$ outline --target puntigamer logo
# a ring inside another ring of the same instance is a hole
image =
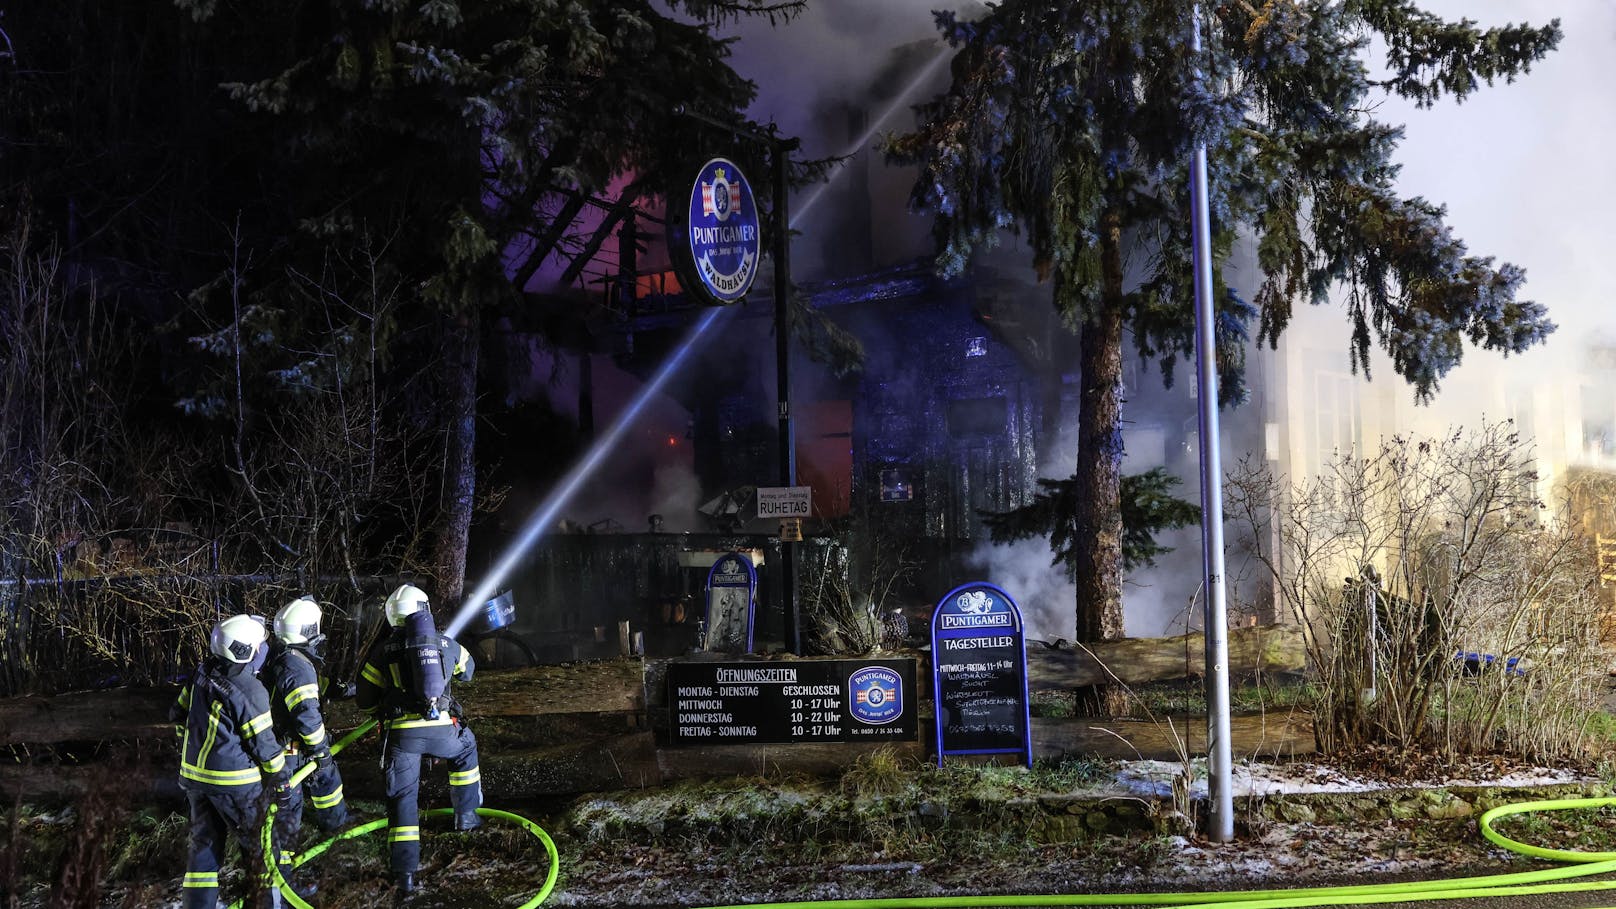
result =
[[[973,589],[963,593],[950,604],[953,609],[940,615],[940,625],[944,629],[995,627],[1008,627],[1013,625],[1012,617],[1002,604],[986,591],[979,589]]]
[[[1012,625],[1011,616],[1005,612],[985,615],[941,615],[941,626],[946,629],[955,628],[1007,627]]]
[[[902,715],[902,680],[897,672],[882,666],[869,666],[855,671],[849,678],[847,687],[850,713],[857,721],[870,725],[884,725],[896,720]]]
[[[696,276],[715,301],[726,304],[738,301],[746,295],[756,274],[761,248],[759,218],[751,188],[741,171],[732,161],[715,157],[703,166],[692,189],[688,211],[688,239]]]
[[[735,559],[726,559],[719,563],[718,569],[714,574],[712,582],[726,584],[745,584],[748,580],[741,563]]]

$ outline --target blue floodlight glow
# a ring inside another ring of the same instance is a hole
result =
[[[713,307],[699,318],[690,332],[651,379],[616,417],[606,432],[597,439],[532,514],[518,536],[506,549],[497,562],[463,603],[444,633],[450,637],[457,636],[516,567],[532,546],[536,544],[555,523],[558,513],[565,507],[587,478],[598,468],[642,411],[698,346],[710,327],[724,315],[733,311],[732,307]]]

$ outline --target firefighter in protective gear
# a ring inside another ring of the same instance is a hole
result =
[[[348,819],[341,777],[331,751],[331,741],[323,721],[319,669],[323,662],[324,635],[320,631],[322,611],[313,597],[305,596],[283,606],[275,615],[263,677],[270,696],[270,708],[275,733],[286,749],[287,773],[294,776],[307,762],[318,765],[278,806],[275,816],[276,859],[285,878],[290,882],[306,793],[317,825],[327,832],[336,830]],[[312,885],[293,888],[305,898],[314,892]]]
[[[254,893],[252,905],[277,908],[281,903],[262,859],[260,832],[264,818],[263,792],[266,784],[280,797],[288,788],[285,758],[273,732],[268,692],[253,673],[267,636],[261,618],[236,614],[217,623],[210,634],[210,657],[201,664],[169,713],[172,720],[183,723],[180,786],[187,793],[191,818],[190,856],[183,884],[182,909],[213,909],[217,904],[219,870],[225,856],[228,835],[234,835],[243,851]]]
[[[385,603],[386,618],[392,629],[387,639],[376,642],[366,655],[359,675],[356,697],[358,706],[376,718],[382,727],[385,741],[383,760],[389,810],[390,867],[397,889],[406,894],[414,890],[420,859],[418,792],[422,756],[430,755],[449,761],[449,784],[456,830],[469,831],[481,824],[476,812],[482,801],[477,746],[474,734],[460,721],[458,705],[447,693],[449,679],[468,681],[474,673],[474,661],[467,650],[431,628],[430,602],[425,592],[407,583],[393,592]],[[427,702],[422,687],[443,693]]]

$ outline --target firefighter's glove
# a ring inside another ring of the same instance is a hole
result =
[[[355,682],[340,683],[333,684],[328,692],[328,698],[335,701],[350,700],[356,696],[357,687]]]
[[[285,809],[293,799],[295,793],[294,788],[288,779],[283,777],[276,784],[274,790],[275,800],[280,808]]]
[[[326,770],[330,768],[334,762],[334,757],[328,745],[322,745],[318,748],[310,752],[309,756],[312,761],[314,761],[321,770]]]

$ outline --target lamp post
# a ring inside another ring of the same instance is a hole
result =
[[[1214,334],[1212,263],[1206,148],[1204,141],[1198,141],[1192,154],[1191,177],[1194,284],[1195,294],[1198,427],[1203,543],[1202,548],[1206,595],[1203,627],[1205,644],[1205,695],[1207,703],[1209,800],[1212,810],[1210,837],[1217,842],[1233,840],[1232,767],[1225,597],[1218,397]],[[1196,83],[1202,76],[1198,59],[1201,51],[1200,3],[1192,7],[1191,53]]]
[[[729,132],[736,137],[761,145],[767,150],[772,174],[772,208],[774,228],[771,256],[773,260],[773,292],[777,401],[778,484],[785,487],[796,486],[796,451],[791,399],[789,295],[791,291],[788,182],[790,154],[801,145],[796,138],[782,138],[739,126],[696,112],[680,109],[679,114]],[[782,554],[780,576],[787,649],[793,654],[802,655],[802,646],[796,575],[796,542],[781,540]]]

